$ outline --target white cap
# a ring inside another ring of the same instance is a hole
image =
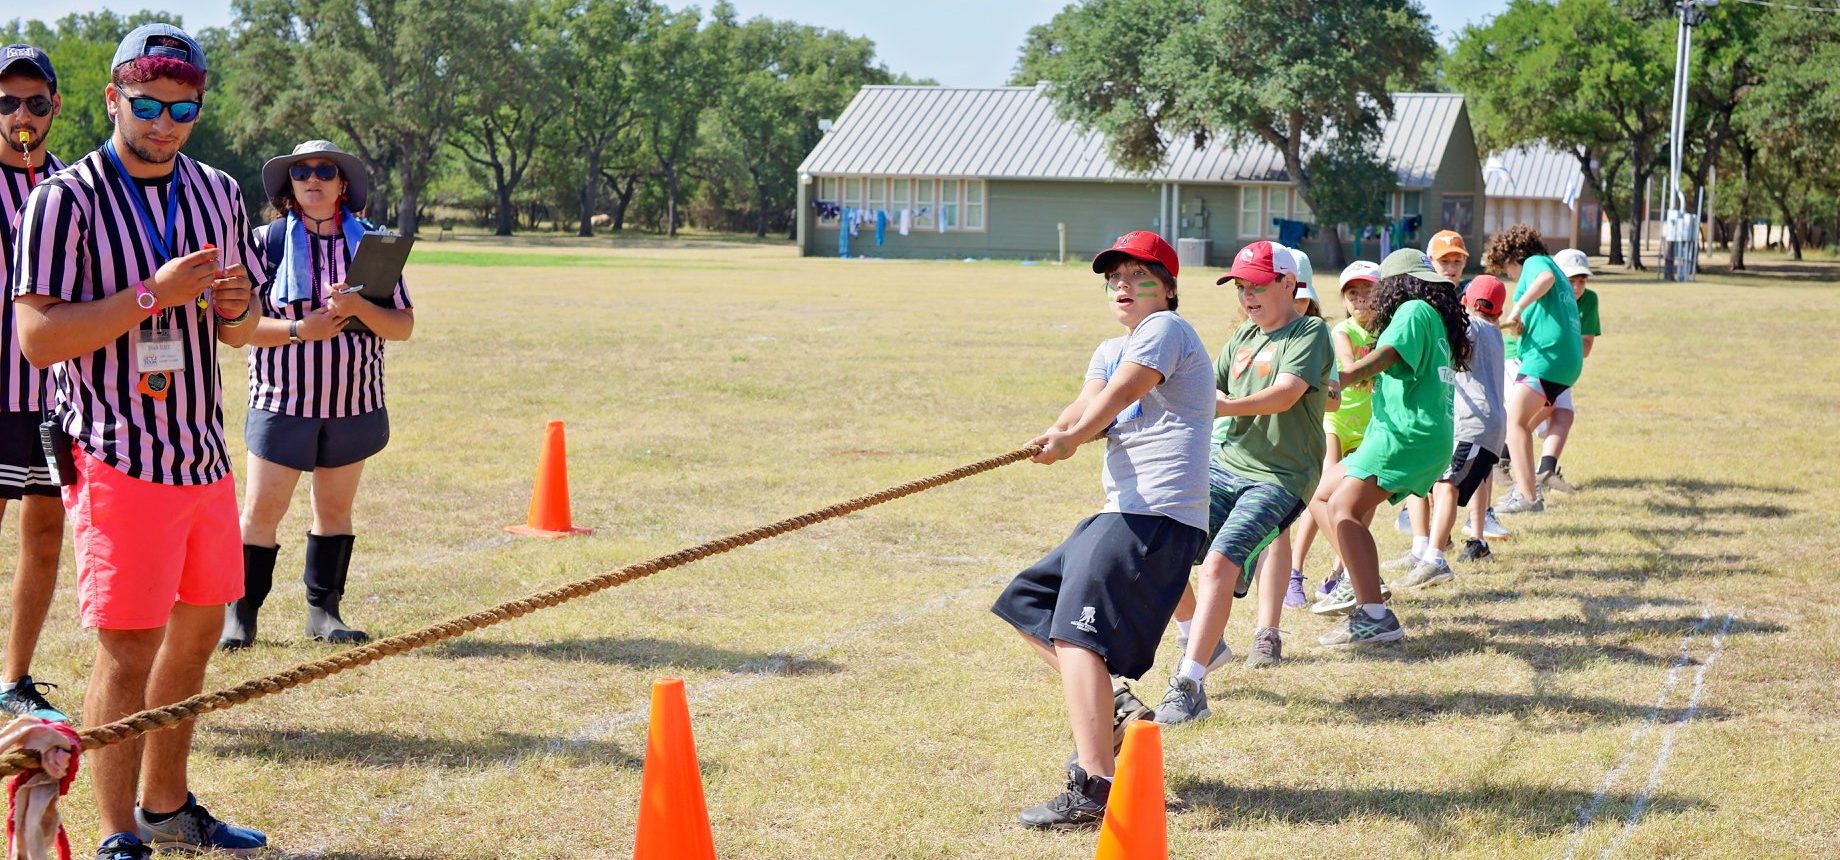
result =
[[[1338,287],[1345,290],[1352,281],[1364,281],[1368,283],[1377,283],[1380,278],[1380,267],[1374,262],[1362,260],[1357,260],[1349,265],[1341,272]]]
[[[1296,299],[1315,301],[1320,305],[1320,300],[1312,285],[1304,283],[1300,283],[1295,292],[1294,297]]]
[[[1593,274],[1588,264],[1588,257],[1582,250],[1569,248],[1560,251],[1553,255],[1553,259],[1567,277],[1584,276],[1589,276]]]
[[[1299,249],[1290,249],[1295,265],[1296,279],[1301,284],[1311,284],[1313,280],[1313,267],[1307,254]]]
[[[1273,250],[1273,270],[1282,275],[1297,275],[1298,271],[1297,262],[1299,254],[1296,250],[1274,241],[1269,243]]]

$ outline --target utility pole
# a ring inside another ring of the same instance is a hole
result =
[[[1687,212],[1687,203],[1681,183],[1682,164],[1684,159],[1686,114],[1689,95],[1689,78],[1693,32],[1720,0],[1676,0],[1679,19],[1669,147],[1669,174],[1663,199],[1664,219],[1662,230],[1665,243],[1662,277],[1666,280],[1689,281],[1695,278],[1697,270],[1699,212]]]

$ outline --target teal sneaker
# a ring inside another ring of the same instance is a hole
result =
[[[1405,632],[1395,613],[1389,608],[1385,609],[1381,618],[1373,619],[1364,611],[1357,608],[1349,614],[1345,623],[1318,640],[1322,646],[1334,648],[1400,641],[1404,638]]]
[[[21,677],[11,689],[0,693],[0,709],[18,716],[28,716],[60,723],[70,723],[66,714],[51,704],[44,696],[45,691],[58,688],[56,684],[37,682],[28,675]]]
[[[237,856],[245,856],[263,851],[267,845],[267,837],[261,832],[228,824],[218,820],[189,793],[185,806],[169,817],[159,822],[150,822],[144,810],[137,806],[135,813],[142,839],[156,851],[177,851],[194,854],[216,852]]]
[[[1348,576],[1344,575],[1336,583],[1335,587],[1311,606],[1311,612],[1318,615],[1346,614],[1355,607],[1357,602],[1353,585]],[[1389,584],[1382,583],[1381,588],[1382,602],[1390,602],[1392,594]]]

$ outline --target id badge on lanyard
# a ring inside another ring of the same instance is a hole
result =
[[[136,329],[132,338],[132,349],[135,371],[141,375],[137,390],[144,395],[163,401],[171,389],[174,373],[185,369],[185,343],[175,328],[167,324],[168,311],[156,315],[153,330]]]

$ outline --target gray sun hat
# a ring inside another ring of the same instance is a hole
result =
[[[268,160],[262,170],[262,181],[265,194],[272,199],[291,187],[288,170],[294,163],[310,158],[322,158],[332,161],[340,170],[348,184],[346,206],[354,212],[363,211],[368,199],[368,177],[363,164],[357,157],[343,151],[328,140],[311,140],[300,144],[288,155],[277,156]]]

